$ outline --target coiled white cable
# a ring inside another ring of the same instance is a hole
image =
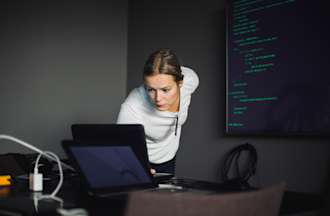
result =
[[[60,203],[60,207],[57,210],[58,213],[63,216],[87,216],[88,212],[84,209],[79,208],[73,209],[63,209],[63,200],[59,197],[56,196],[62,186],[64,177],[63,176],[63,172],[62,165],[69,169],[74,170],[71,166],[67,165],[60,161],[59,157],[54,153],[49,151],[43,151],[32,145],[23,141],[12,136],[1,134],[0,135],[0,139],[3,139],[12,141],[32,150],[39,153],[39,154],[36,160],[34,169],[34,173],[38,173],[38,164],[41,157],[42,156],[48,157],[47,158],[57,162],[59,171],[60,179],[56,187],[52,193],[46,195],[34,196],[34,203],[36,211],[38,212],[38,202],[43,199],[49,199],[54,200]]]
[[[45,155],[49,155],[50,157],[54,157],[58,165],[60,179],[57,186],[54,190],[50,195],[51,197],[55,197],[58,192],[60,189],[63,183],[63,171],[59,157],[56,154],[49,151],[44,151],[44,152],[39,154],[37,158],[35,163],[34,172],[37,173],[38,171],[38,164],[41,157],[41,156]]]

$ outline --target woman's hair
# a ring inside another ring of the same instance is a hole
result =
[[[143,78],[147,77],[145,76],[150,76],[158,74],[163,74],[172,75],[174,78],[176,82],[182,81],[183,77],[178,58],[177,57],[172,50],[168,49],[159,49],[152,53],[147,60],[145,64],[143,74]]]

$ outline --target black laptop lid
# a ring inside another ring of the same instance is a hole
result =
[[[121,145],[117,146],[113,145],[109,146],[104,145],[86,144],[84,145],[78,144],[73,141],[63,141],[62,145],[69,158],[80,175],[88,191],[95,195],[98,195],[129,191],[135,189],[151,188],[155,187],[155,184],[149,170],[142,166],[130,146],[125,146]]]
[[[71,129],[73,139],[81,144],[88,144],[93,143],[109,145],[126,146],[130,146],[144,167],[150,168],[149,163],[146,144],[145,133],[143,125],[139,124],[72,124]]]

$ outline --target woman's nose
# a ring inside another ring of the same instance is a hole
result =
[[[161,93],[158,91],[156,91],[155,94],[155,101],[160,101],[161,99]]]

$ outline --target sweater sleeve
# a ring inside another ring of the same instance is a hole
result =
[[[117,124],[141,124],[141,119],[139,115],[131,108],[129,104],[125,103],[123,103],[119,112],[117,119]]]
[[[199,78],[197,74],[191,68],[185,67],[182,66],[181,69],[184,76],[183,83],[183,87],[191,94],[196,90],[199,85]]]
[[[137,89],[132,90],[128,96],[122,104],[117,118],[117,123],[120,124],[142,124],[141,109],[141,100],[139,93],[139,88],[135,88]]]

